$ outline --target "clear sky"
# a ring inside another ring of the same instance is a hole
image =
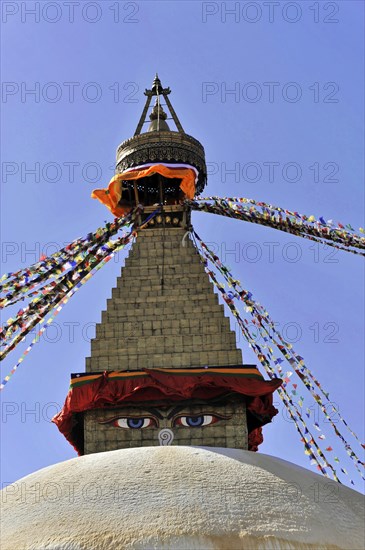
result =
[[[105,208],[89,197],[93,188],[106,186],[113,173],[116,146],[133,134],[144,104],[143,92],[158,71],[163,85],[172,87],[170,98],[186,132],[198,138],[205,147],[209,173],[208,195],[249,197],[328,219],[364,227],[363,3],[359,1],[329,2],[153,2],[84,1],[74,2],[2,2],[2,272],[21,268],[112,219]],[[322,383],[354,430],[363,437],[364,389],[364,273],[362,257],[315,246],[309,241],[264,227],[205,214],[193,214],[193,222],[202,239],[212,244],[240,281],[263,304]],[[121,253],[75,295],[2,392],[2,482],[9,483],[40,468],[76,456],[73,450],[49,420],[64,403],[71,372],[82,372],[90,347],[90,339],[126,256]],[[265,441],[260,450],[310,468],[295,429],[278,402],[280,414],[264,431]],[[2,365],[4,375],[12,368],[24,348],[19,347]],[[240,337],[245,362],[256,361]]]

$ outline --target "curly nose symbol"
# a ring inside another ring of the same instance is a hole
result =
[[[173,432],[169,429],[165,428],[167,429],[163,429],[159,432],[158,437],[160,445],[163,446],[171,445],[172,442],[174,438],[174,436]]]

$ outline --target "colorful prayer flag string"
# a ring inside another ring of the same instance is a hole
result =
[[[38,296],[30,305],[19,313],[16,318],[11,320],[2,330],[5,335],[5,343],[13,333],[20,331],[6,346],[0,355],[2,359],[20,343],[33,327],[37,325],[62,299],[66,295],[83,280],[88,280],[85,276],[100,265],[104,265],[103,261],[112,251],[119,250],[122,246],[124,242],[129,242],[130,238],[136,234],[138,229],[133,225],[129,234],[114,241],[109,241],[100,247],[100,242],[90,249],[87,257],[71,271],[66,274],[58,283],[55,287],[47,288],[42,296]],[[145,220],[144,225],[159,211],[159,207]],[[132,220],[140,213],[141,209],[140,207],[135,210]]]
[[[43,258],[38,262],[26,268],[13,273],[6,273],[1,279],[3,283],[0,287],[0,292],[8,291],[5,297],[0,300],[0,307],[5,307],[25,298],[26,293],[37,288],[39,284],[53,278],[57,278],[67,271],[75,268],[87,255],[92,247],[98,244],[101,246],[105,243],[122,228],[132,223],[137,214],[141,210],[139,206],[124,217],[115,219],[113,223],[106,223],[105,227],[98,228],[94,233],[89,233],[86,237],[77,239],[52,255]],[[37,294],[37,290],[26,296],[28,298]]]
[[[32,348],[39,340],[41,336],[48,326],[52,323],[54,319],[60,312],[64,306],[77,291],[99,270],[108,262],[111,260],[115,253],[125,247],[132,239],[136,234],[131,232],[127,238],[121,238],[120,243],[116,246],[114,251],[109,254],[91,271],[72,288],[66,294],[54,308],[51,316],[50,316],[46,322],[44,316],[39,323],[43,325],[31,343],[23,353],[16,364],[6,377],[5,377],[0,386],[0,391],[2,391],[9,380],[23,361],[26,355],[30,352]]]
[[[71,269],[62,275],[54,274],[56,278],[52,281],[45,284],[36,291],[36,297],[26,306],[20,310],[14,318],[10,318],[0,331],[4,345],[8,342],[10,337],[20,330],[21,334],[29,330],[38,323],[39,318],[46,314],[53,307],[53,303],[58,300],[71,288],[76,284],[78,278],[82,277],[83,274],[91,270],[113,246],[113,241],[109,241],[109,233],[107,233],[101,241],[96,237],[88,243],[88,249],[82,257],[80,261],[75,262],[71,265]],[[133,220],[139,210],[137,209],[134,213],[123,220],[118,220],[117,226],[120,228],[130,224]],[[9,345],[2,355],[3,359],[8,351]],[[16,337],[11,345],[16,344],[18,337]]]
[[[365,256],[365,237],[356,234],[350,224],[345,226],[339,223],[335,226],[331,220],[326,222],[322,217],[317,220],[312,216],[307,216],[261,202],[257,202],[252,199],[240,198],[231,198],[209,197],[202,199],[198,197],[193,200],[188,200],[184,202],[194,210],[217,214],[267,226],[331,246],[335,248],[356,254]],[[363,232],[361,227],[358,231]]]
[[[277,376],[271,365],[270,360],[277,366],[279,375],[282,371],[280,364],[283,360],[274,358],[272,348],[266,344],[259,346],[253,339],[247,326],[232,301],[236,298],[245,302],[247,312],[251,313],[254,325],[264,332],[266,342],[270,339],[288,361],[320,407],[323,413],[344,445],[347,453],[353,461],[357,470],[364,480],[363,474],[358,465],[364,465],[336,427],[327,411],[324,403],[316,392],[309,378],[313,379],[325,397],[329,401],[329,395],[321,389],[319,382],[305,365],[302,357],[295,354],[291,346],[284,341],[266,312],[261,305],[253,300],[252,294],[242,288],[239,281],[233,278],[228,268],[223,265],[219,259],[207,246],[193,230],[192,232],[194,241],[208,273],[234,315],[245,337],[256,354],[259,360],[267,372]],[[289,379],[285,378],[280,397],[286,399],[286,406],[290,405],[294,410],[296,419],[304,422],[300,412],[286,390],[286,386]],[[209,260],[224,277],[233,291],[226,292],[223,286],[219,283],[214,275],[206,265]],[[360,441],[344,419],[340,416],[341,420],[361,445]],[[268,323],[273,332],[271,335],[264,323]],[[333,449],[329,446],[325,449],[329,452]],[[279,336],[279,341],[274,338],[273,334]],[[319,439],[325,439],[325,435],[320,435]],[[262,348],[268,349],[267,356]],[[315,422],[316,430],[321,429]],[[318,455],[323,458],[323,450]],[[337,475],[333,469],[333,473],[335,480]],[[200,248],[196,245],[198,239]],[[326,459],[327,465],[332,468]],[[311,440],[316,441],[311,435]],[[297,391],[293,391],[294,396]]]

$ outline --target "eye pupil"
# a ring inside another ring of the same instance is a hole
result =
[[[144,420],[143,418],[128,418],[127,423],[128,427],[134,429],[132,428],[136,429],[140,428],[143,426]]]
[[[187,416],[186,419],[187,424],[192,427],[197,427],[203,425],[204,421],[204,416],[200,415],[201,416]]]

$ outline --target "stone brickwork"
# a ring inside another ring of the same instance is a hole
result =
[[[171,415],[174,411],[175,405],[164,408],[159,407],[155,410],[151,407],[126,407],[115,409],[98,409],[86,412],[84,416],[85,454],[133,447],[148,446],[157,446],[161,444],[159,437],[160,432],[166,428],[172,432],[174,438],[169,444],[176,445],[223,447],[247,449],[247,426],[245,401],[241,398],[234,398],[222,405],[212,404],[193,404],[181,407],[176,414]],[[120,427],[120,423],[125,426],[127,417],[134,420],[143,418],[148,427],[139,429],[133,429],[126,427]],[[201,415],[205,418],[208,424],[201,427],[183,426],[187,418],[197,418]]]
[[[91,358],[86,358],[86,372],[95,372],[109,370],[134,370],[157,367],[162,368],[237,365],[242,364],[242,353],[236,346],[235,333],[230,330],[229,320],[224,315],[223,306],[218,303],[218,299],[190,240],[185,238],[186,247],[181,244],[186,230],[179,228],[149,229],[141,231],[112,292],[112,298],[108,300],[107,310],[102,313],[102,322],[96,326],[96,336],[91,343]]]

